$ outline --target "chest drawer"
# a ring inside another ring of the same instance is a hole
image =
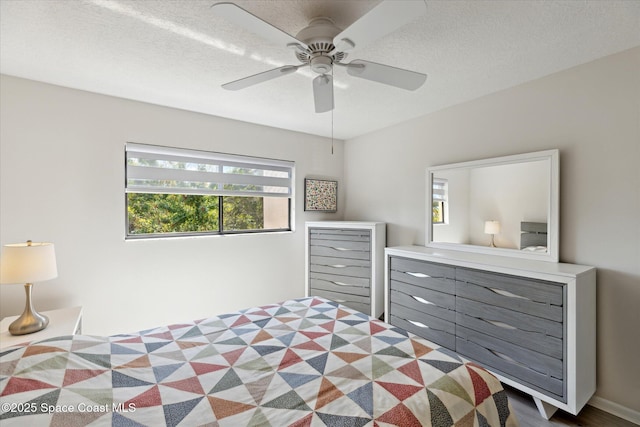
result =
[[[371,260],[371,243],[367,240],[344,240],[332,238],[316,238],[312,235],[309,244],[309,255],[314,256],[322,256],[346,259],[352,259]]]
[[[365,278],[369,279],[371,276],[371,261],[369,260],[329,257],[313,255],[310,258],[310,271],[313,272],[329,274],[334,274],[342,276],[347,276]]]
[[[366,296],[370,296],[370,279],[366,278],[361,278],[314,272],[309,273],[310,291],[312,291],[320,289],[330,291]]]
[[[323,297],[364,313],[370,313],[370,298],[367,296],[361,296],[353,294],[348,294],[326,290],[320,289],[312,289],[312,295]]]

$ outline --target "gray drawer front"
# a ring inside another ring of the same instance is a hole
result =
[[[348,229],[326,228],[309,228],[310,240],[342,240],[351,241],[370,242],[371,236],[370,230],[360,229]]]
[[[365,242],[343,241],[338,240],[311,240],[309,251],[311,256],[322,256],[349,259],[371,260],[370,242]]]
[[[411,260],[399,257],[390,257],[390,278],[393,280],[410,284],[424,288],[451,294],[455,294],[455,269],[449,266],[422,261]]]
[[[494,306],[508,308],[523,313],[559,322],[563,322],[563,288],[561,284],[532,279],[462,268],[457,268],[456,273],[456,294],[472,300],[483,302]]]
[[[563,359],[563,324],[499,307],[492,306],[463,298],[457,297],[456,302],[456,324],[503,340],[557,359]]]
[[[390,283],[390,293],[389,297],[392,304],[396,304],[411,308],[452,322],[455,322],[455,296],[450,294],[439,292],[409,284],[392,280]]]
[[[430,328],[426,328],[413,324],[401,317],[398,317],[392,314],[390,317],[390,323],[393,325],[403,329],[443,347],[453,350],[455,349],[455,336],[450,333]]]
[[[337,274],[343,276],[348,276],[366,278],[371,278],[371,260],[351,259],[317,256],[310,256],[310,271],[315,272],[333,274]]]
[[[328,291],[365,296],[370,297],[370,280],[368,279],[358,278],[328,274],[316,273],[310,273],[310,289],[320,289]]]
[[[411,308],[392,302],[390,305],[390,323],[394,325],[410,331],[437,344],[444,346],[451,349],[455,349],[455,323],[451,321]]]
[[[499,373],[529,386],[546,394],[550,393],[554,396],[565,402],[565,390],[563,380],[563,360],[556,359],[489,336],[458,325],[456,329],[456,352],[462,356],[470,358]]]
[[[356,295],[329,291],[315,288],[310,288],[310,295],[320,296],[341,304],[366,314],[370,314],[371,310],[370,305],[370,298]]]

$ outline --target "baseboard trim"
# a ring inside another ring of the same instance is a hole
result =
[[[595,396],[590,399],[588,403],[589,405],[604,411],[633,423],[640,425],[640,412],[634,410],[611,401],[602,398],[597,396]]]

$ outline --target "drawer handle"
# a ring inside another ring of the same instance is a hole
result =
[[[405,273],[414,277],[421,278],[425,278],[432,277],[423,273],[411,272],[407,272]]]
[[[348,300],[340,299],[333,299],[334,302],[342,303],[346,303],[347,301]]]
[[[329,265],[329,267],[338,268],[344,268],[348,267],[346,265],[338,264],[332,264],[334,265]]]
[[[498,357],[502,359],[510,362],[516,364],[521,365],[523,365],[512,358],[504,354],[491,349],[488,349],[491,353]]]
[[[332,281],[330,282],[336,284],[334,285],[343,286],[352,286],[352,285],[347,283],[336,281]]]
[[[508,324],[502,322],[489,320],[485,319],[481,319],[484,320],[486,322],[498,327],[505,329],[514,330],[516,330],[519,329]]]
[[[417,301],[424,304],[435,305],[435,304],[422,298],[418,296],[411,295],[411,297],[415,299]]]
[[[349,248],[337,247],[331,247],[335,250],[340,251],[347,251],[351,250]]]
[[[512,298],[517,298],[522,299],[529,300],[529,298],[519,295],[503,290],[495,288],[489,288],[491,291],[500,295]]]
[[[429,326],[426,325],[420,322],[415,321],[411,320],[406,320],[410,323],[418,327],[423,328],[429,329]]]
[[[524,368],[537,372],[539,371],[536,371],[530,367],[520,362],[519,362],[512,358],[506,355],[501,353],[494,350],[488,349],[491,353],[498,357],[515,365],[517,365]]]

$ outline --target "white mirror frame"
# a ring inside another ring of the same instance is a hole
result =
[[[427,194],[425,216],[425,246],[435,248],[479,253],[553,262],[559,262],[559,149],[549,150],[459,163],[429,167],[427,170],[426,179]],[[433,231],[432,210],[432,194],[434,173],[445,170],[514,164],[541,160],[549,162],[549,196],[547,217],[548,243],[548,249],[545,253],[524,251],[515,249],[496,248],[466,244],[442,242],[432,242]]]

